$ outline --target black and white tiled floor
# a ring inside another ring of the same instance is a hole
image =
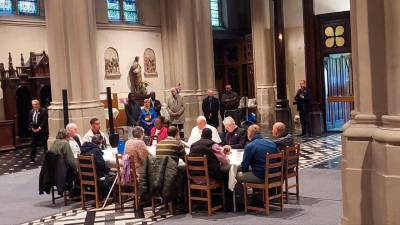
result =
[[[338,157],[342,155],[341,134],[335,134],[324,137],[312,140],[301,144],[300,168],[302,169],[315,166],[324,162]]]
[[[4,152],[0,152],[0,175],[14,173],[31,169],[33,169],[37,168],[42,165],[42,164],[44,157],[44,151],[42,148],[38,148],[37,151],[36,161],[34,162],[30,162],[30,155],[31,149],[29,146],[28,148],[24,148],[11,151]]]
[[[70,210],[65,212],[50,216],[26,223],[23,225],[76,225],[80,224],[91,225],[136,225],[148,225],[156,223],[164,220],[173,216],[167,211],[162,208],[157,208],[155,216],[151,210],[152,207],[144,208],[144,218],[137,218],[133,209],[129,208],[124,209],[123,211],[117,208],[116,209],[114,204],[113,204],[105,207],[105,209],[92,209],[86,210],[78,209]]]

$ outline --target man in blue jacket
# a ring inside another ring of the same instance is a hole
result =
[[[237,178],[238,182],[264,183],[265,173],[266,155],[267,153],[272,154],[279,153],[277,145],[271,140],[262,137],[261,132],[261,128],[257,125],[251,125],[247,131],[247,135],[249,142],[246,146],[244,150],[243,160],[241,164],[241,172],[238,173]],[[251,166],[251,172],[249,167]]]

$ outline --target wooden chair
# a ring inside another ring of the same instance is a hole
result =
[[[189,214],[192,214],[192,200],[200,201],[204,201],[208,203],[208,215],[210,215],[216,211],[216,210],[223,209],[225,205],[225,201],[224,184],[221,182],[211,182],[209,177],[208,170],[208,165],[206,156],[200,157],[194,157],[186,156],[185,158],[187,175],[188,189]],[[217,195],[222,197],[222,204],[212,207],[212,195]],[[201,192],[201,196],[193,196],[192,190],[196,190]],[[215,190],[219,188],[221,189],[221,193],[212,193],[212,190]],[[193,176],[191,172],[199,173],[204,175],[197,176]],[[196,182],[197,178],[206,181],[204,182]],[[204,195],[204,191],[207,195],[207,197],[203,197]]]
[[[274,154],[266,154],[265,175],[265,183],[253,183],[245,182],[243,183],[244,193],[244,200],[245,212],[248,212],[248,209],[258,211],[265,211],[266,215],[269,215],[270,206],[271,200],[278,200],[280,210],[283,211],[283,177],[284,153],[278,153]],[[248,206],[248,189],[253,188],[253,194],[256,194],[254,189],[258,189],[262,191],[262,194],[264,206],[263,208],[254,206]],[[272,195],[268,192],[271,190],[276,192]],[[274,171],[277,170],[277,172]]]
[[[99,208],[100,204],[99,205],[100,200],[99,193],[99,187],[96,168],[95,164],[95,160],[93,155],[88,156],[78,155],[78,160],[80,176],[81,196],[81,201],[82,209],[85,209],[85,196],[87,195],[94,196],[95,200],[96,208]],[[89,190],[85,188],[90,188]],[[94,188],[94,191],[91,189]]]
[[[285,154],[285,173],[284,177],[285,183],[285,195],[286,203],[288,203],[290,194],[291,195],[296,195],[296,198],[298,202],[299,200],[299,168],[300,148],[300,144],[297,144],[293,147],[286,147],[284,152]],[[289,185],[289,179],[295,177],[295,183],[291,185]],[[289,190],[293,188],[296,188],[296,193],[290,193]]]
[[[63,195],[57,196],[56,198],[55,193],[56,191],[57,193],[57,189],[56,187],[52,187],[51,190],[52,204],[55,204],[55,200],[62,198],[64,199],[64,205],[67,206],[68,202],[67,195],[68,197],[68,192],[66,191],[63,192]]]
[[[121,166],[120,162],[122,162],[122,155],[117,154],[116,156],[116,160],[118,179],[118,189],[119,201],[121,209],[125,208],[124,207],[124,203],[128,201],[133,200],[133,205],[136,210],[138,210],[139,206],[139,191],[138,178],[136,172],[134,161],[134,156],[130,156],[129,158],[130,164],[130,182],[126,184],[122,184],[121,169],[123,169],[123,163]],[[126,197],[126,199],[123,198]]]

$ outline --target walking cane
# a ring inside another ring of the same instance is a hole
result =
[[[118,176],[118,174],[117,174],[113,183],[107,196],[103,204],[102,209],[102,210],[104,209],[107,202],[110,196],[111,192],[112,192],[117,180]]]

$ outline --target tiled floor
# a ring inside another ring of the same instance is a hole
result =
[[[0,155],[0,175],[14,173],[31,169],[37,168],[42,165],[42,162],[44,158],[44,151],[42,148],[38,148],[37,151],[36,162],[32,163],[30,161],[30,156],[31,148],[22,148],[24,149],[12,150],[14,151],[1,152]]]
[[[154,215],[150,207],[144,209],[145,218],[136,218],[134,210],[132,208],[123,210],[115,209],[115,205],[109,205],[102,210],[100,209],[97,210],[93,209],[87,210],[77,209],[71,210],[51,216],[43,218],[24,224],[25,225],[43,225],[41,224],[50,225],[62,225],[93,224],[118,225],[135,225],[133,224],[149,225],[166,219],[171,217],[172,215],[163,209],[157,209],[157,215]]]
[[[73,210],[36,220],[27,224],[47,224],[51,225],[56,224],[151,224],[156,222],[162,221],[172,216],[166,212],[154,217],[149,207],[145,209],[145,218],[143,219],[135,218],[135,213],[131,210],[126,210],[122,212],[115,208],[115,205],[110,205],[104,210],[89,210],[87,211],[79,209]],[[323,168],[339,168],[340,164],[341,148],[341,138],[340,134],[335,134],[319,138],[302,139],[300,164],[302,169],[310,167]]]

